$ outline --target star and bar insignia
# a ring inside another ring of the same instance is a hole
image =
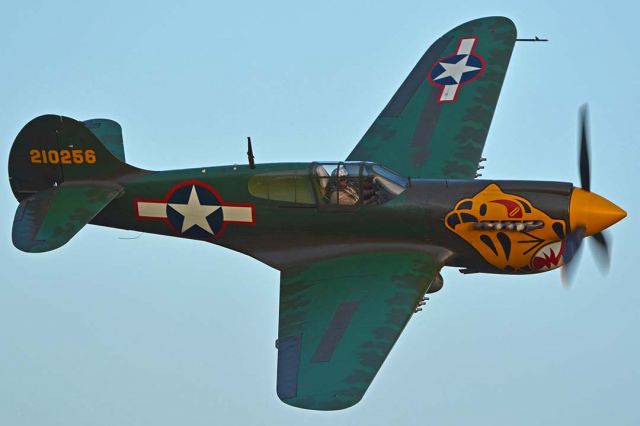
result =
[[[472,52],[478,41],[478,37],[460,38],[455,54],[439,59],[432,68],[429,75],[430,83],[443,88],[439,100],[441,102],[455,102],[461,85],[474,80],[480,76],[485,68],[485,63],[482,57]]]
[[[165,221],[177,234],[188,238],[203,239],[217,238],[222,234],[229,223],[249,225],[255,225],[255,204],[225,203],[220,195],[214,188],[207,184],[199,181],[187,181],[179,184],[170,189],[163,200],[146,200],[138,199],[134,201],[137,219],[157,219]]]

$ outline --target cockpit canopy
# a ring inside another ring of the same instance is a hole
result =
[[[312,177],[317,189],[318,203],[326,205],[369,205],[385,203],[403,192],[407,185],[407,179],[378,164],[366,162],[325,162],[312,164]]]
[[[249,191],[254,196],[276,201],[308,205],[316,205],[321,208],[335,206],[342,208],[382,204],[387,202],[403,192],[408,184],[408,180],[385,167],[374,163],[366,162],[315,162],[305,169],[274,171],[255,175],[250,178],[249,185]]]

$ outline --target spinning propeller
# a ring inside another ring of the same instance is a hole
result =
[[[626,216],[626,212],[611,202],[591,191],[587,105],[580,107],[580,135],[579,160],[581,188],[574,188],[571,198],[569,211],[571,230],[564,243],[562,278],[564,288],[568,287],[574,276],[582,242],[586,237],[591,236],[592,245],[597,263],[604,274],[608,271],[610,263],[610,253],[608,240],[604,235],[603,230]]]

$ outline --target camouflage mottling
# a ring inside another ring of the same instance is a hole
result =
[[[298,267],[282,273],[281,284],[279,338],[283,339],[292,336],[301,336],[300,369],[298,373],[297,396],[283,400],[288,404],[306,408],[327,410],[347,408],[361,399],[364,393],[412,314],[417,303],[427,290],[428,286],[440,267],[433,259],[420,252],[391,251],[355,255],[321,261],[305,267]],[[357,302],[357,309],[329,362],[312,362],[311,359],[328,327],[337,308],[342,302]]]
[[[452,30],[439,39],[424,55],[388,105],[366,133],[347,159],[379,162],[407,176],[429,178],[475,178],[478,165],[516,38],[516,28],[509,19],[502,17],[488,17],[468,22]],[[479,37],[473,52],[485,58],[486,66],[484,72],[477,80],[460,85],[456,102],[438,103],[442,88],[428,82],[427,73],[438,59],[454,53],[460,37]]]

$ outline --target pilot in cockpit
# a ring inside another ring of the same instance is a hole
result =
[[[331,204],[346,205],[354,205],[358,203],[359,199],[359,195],[357,190],[348,178],[348,173],[345,167],[340,164],[332,173],[331,185],[328,187],[327,196]]]

